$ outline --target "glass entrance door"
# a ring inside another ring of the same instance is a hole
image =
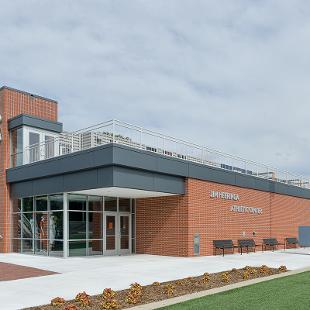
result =
[[[130,244],[131,237],[130,234],[130,215],[128,214],[120,214],[119,217],[119,222],[120,226],[119,229],[120,235],[119,237],[120,243],[119,253],[122,254],[127,254],[131,253]]]
[[[130,254],[131,252],[131,222],[130,224],[131,219],[130,214],[124,213],[105,213],[105,255],[115,255]]]
[[[108,213],[105,216],[105,250],[106,254],[110,255],[117,254],[117,223],[116,218],[117,220],[116,214],[112,214]]]

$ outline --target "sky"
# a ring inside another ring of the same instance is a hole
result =
[[[1,2],[0,19],[0,85],[6,85],[57,100],[59,104],[59,120],[64,123],[65,130],[74,130],[115,118],[215,149],[305,175],[310,176],[309,154],[310,150],[310,1],[268,0],[151,0],[103,0],[73,1],[11,0]]]

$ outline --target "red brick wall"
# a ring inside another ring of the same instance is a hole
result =
[[[272,206],[271,211],[271,235],[276,237],[280,239],[287,236],[294,236],[298,237],[298,226],[310,226],[310,200],[285,196],[275,194],[271,196],[271,202]]]
[[[305,225],[310,225],[310,200],[237,187],[193,179],[188,179],[186,183],[186,194],[182,196],[172,196],[163,198],[138,199],[136,216],[137,220],[137,253],[183,256],[194,256],[193,243],[195,233],[200,235],[200,255],[213,255],[213,240],[220,239],[232,239],[236,244],[238,239],[247,238],[254,238],[258,244],[263,238],[274,237],[283,242],[285,237],[298,237],[298,226]],[[263,214],[238,213],[230,211],[231,205],[254,207],[263,209]],[[214,191],[238,194],[240,199],[236,201],[210,197],[210,192]]]
[[[138,199],[136,205],[136,253],[140,253],[175,256],[188,256],[188,247],[187,243],[188,235],[188,217],[187,196],[170,196],[164,197],[142,199]]]
[[[0,241],[0,252],[10,252],[10,237],[11,229],[9,188],[6,182],[6,170],[10,165],[10,150],[8,126],[8,120],[11,118],[20,114],[27,114],[54,121],[57,121],[57,103],[54,101],[38,97],[8,88],[2,88],[0,91],[0,113],[2,116],[2,122],[0,126],[2,133],[2,141],[0,144],[0,159],[1,157],[0,166],[0,234],[4,237]]]

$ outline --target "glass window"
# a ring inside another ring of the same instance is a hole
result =
[[[89,234],[88,238],[91,239],[102,239],[103,237],[102,218],[102,213],[96,212],[90,212],[89,215]]]
[[[36,212],[35,215],[36,222],[35,231],[35,238],[38,239],[48,239],[48,214],[44,212]]]
[[[86,239],[86,212],[69,212],[69,239]]]
[[[22,239],[22,253],[33,253],[33,243],[32,239]]]
[[[17,136],[16,147],[16,151],[17,153],[21,153],[23,150],[23,130],[22,128],[18,128],[17,131]]]
[[[49,196],[50,206],[50,210],[62,210],[63,208],[63,195],[51,195],[53,196]]]
[[[40,159],[40,145],[39,147],[40,141],[40,136],[38,133],[30,132],[29,133],[29,163],[37,161]]]
[[[52,256],[62,257],[63,255],[63,242],[61,241],[55,241],[54,243],[50,245],[50,248],[49,255]]]
[[[31,132],[29,132],[29,146],[30,146],[40,143],[40,137],[39,133]]]
[[[103,201],[102,197],[96,196],[89,196],[88,199],[89,207],[89,211],[102,212],[103,210]]]
[[[116,248],[116,228],[115,230],[116,222],[116,216],[112,215],[107,215],[106,218],[106,230],[105,228],[106,234],[106,250],[115,250]]]
[[[69,256],[86,256],[86,241],[82,241],[84,240],[80,241],[70,241],[69,244]]]
[[[120,198],[119,201],[119,212],[130,212],[130,199],[128,199]]]
[[[123,215],[125,216],[120,216],[120,248],[123,249],[129,249],[130,236],[129,235],[129,219],[130,219],[129,215]]]
[[[103,253],[103,244],[102,240],[90,240],[88,243],[89,248],[88,249],[88,254],[91,255],[102,255]]]
[[[13,199],[12,205],[13,209],[13,212],[21,212],[21,199]]]
[[[49,236],[50,244],[52,244],[56,241],[54,240],[62,240],[63,238],[63,213],[62,211],[60,212],[51,212],[49,216]]]
[[[35,202],[36,200],[36,211],[47,211],[47,197],[45,196],[41,196],[43,197],[36,197]]]
[[[18,128],[11,131],[12,155],[11,153],[12,157],[10,158],[12,159],[11,164],[13,167],[18,166],[23,164],[23,130],[22,128]]]
[[[86,211],[86,208],[87,196],[79,195],[75,195],[69,194],[71,195],[68,195],[69,206],[69,210],[75,210],[82,211]]]
[[[45,159],[54,157],[55,151],[55,138],[52,136],[45,135]]]
[[[34,226],[34,224],[33,213],[25,213],[23,214],[22,215],[22,238],[33,238]]]
[[[116,212],[117,210],[117,198],[111,197],[105,197],[104,203],[105,211],[111,211]]]
[[[68,214],[68,246],[69,256],[102,255],[104,249],[112,251],[131,248],[134,254],[136,245],[135,242],[136,229],[135,224],[135,200],[126,198],[105,197],[105,211],[111,212],[129,212],[132,210],[131,214],[120,214],[120,218],[116,213],[103,214],[103,198],[99,196],[91,196],[76,194],[68,194],[68,205],[69,209]],[[64,231],[63,222],[64,218],[63,209],[63,194],[25,198],[21,200],[17,199],[13,200],[13,211],[18,211],[12,213],[13,232],[12,247],[15,252],[32,253],[42,255],[59,256],[63,256],[64,249]],[[105,216],[105,223],[103,223],[103,216]],[[35,205],[35,211],[33,211],[33,205]],[[21,210],[27,212],[17,212]]]
[[[35,240],[34,246],[35,244],[34,250],[35,254],[42,255],[48,255],[48,253],[49,241],[45,239],[38,239],[40,240]]]
[[[23,198],[22,201],[23,212],[32,212],[33,210],[33,198],[31,197],[26,197],[28,198]]]
[[[14,210],[19,210],[18,204],[22,206],[22,210],[27,212],[13,213],[12,215],[13,231],[13,240],[21,239],[21,245],[17,241],[13,241],[13,247],[17,252],[20,247],[24,253],[32,253],[42,255],[63,256],[63,239],[64,235],[63,224],[64,216],[62,208],[63,208],[63,195],[59,194],[58,195],[34,197],[34,199],[30,197],[23,198],[21,203],[17,200],[12,203],[16,205]],[[81,225],[77,225],[77,229],[81,229]],[[33,204],[35,204],[35,211],[33,211]],[[73,221],[73,227],[77,223]],[[85,211],[84,213],[84,218],[86,218]],[[86,236],[85,232],[82,236]],[[75,218],[76,221],[79,220]]]
[[[13,214],[13,238],[21,238],[21,213],[16,213],[18,214]]]

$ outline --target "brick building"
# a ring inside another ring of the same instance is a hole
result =
[[[278,171],[262,165],[159,134],[130,124],[113,120],[76,132],[65,132],[57,119],[57,101],[48,99],[3,86],[0,90],[1,139],[0,146],[1,161],[0,174],[0,251],[56,256],[114,255],[136,253],[178,256],[210,255],[214,253],[213,240],[232,239],[235,243],[240,239],[253,239],[259,244],[263,238],[275,237],[281,242],[287,237],[297,237],[303,245],[310,246],[310,191],[308,181],[301,177]]]

